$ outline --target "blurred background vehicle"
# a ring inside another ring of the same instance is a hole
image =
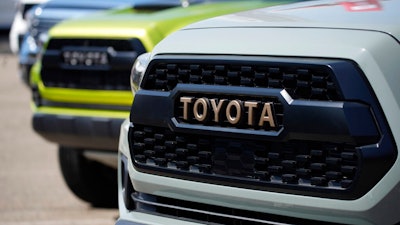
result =
[[[37,54],[40,52],[42,45],[47,39],[47,33],[50,28],[61,21],[68,19],[75,18],[92,13],[104,10],[121,7],[129,6],[133,4],[134,0],[114,0],[110,1],[104,0],[50,0],[34,7],[24,14],[27,20],[27,25],[26,34],[24,34],[19,51],[19,75],[25,83],[28,83],[29,77],[29,72],[36,59]]]
[[[10,29],[13,19],[17,9],[16,4],[16,0],[4,0],[0,1],[0,30],[2,30],[6,31]]]
[[[0,123],[3,128],[0,133],[0,224],[5,225],[70,225],[74,224],[85,225],[93,224],[98,225],[113,225],[118,214],[116,209],[93,208],[89,204],[78,199],[68,188],[63,180],[57,159],[57,153],[54,149],[55,145],[42,139],[31,128],[30,90],[16,77],[18,61],[17,55],[11,53],[9,46],[9,32],[0,32],[0,66],[2,81],[0,85]]]
[[[200,20],[229,13],[262,7],[272,4],[278,4],[282,1],[246,0],[200,0],[194,1],[166,0],[152,1],[135,2],[134,7],[108,11],[59,23],[49,31],[49,40],[45,45],[41,59],[33,67],[31,73],[31,84],[34,114],[32,122],[34,130],[44,138],[59,145],[59,160],[66,182],[72,191],[82,199],[97,205],[112,205],[117,203],[117,183],[116,178],[118,141],[121,124],[128,116],[133,97],[131,92],[129,75],[134,61],[139,54],[149,51],[166,36],[184,26]]]
[[[9,35],[9,43],[11,51],[15,54],[17,54],[24,36],[28,29],[27,12],[34,6],[47,1],[48,0],[14,0],[16,3],[14,7],[16,8],[15,17],[14,15]]]

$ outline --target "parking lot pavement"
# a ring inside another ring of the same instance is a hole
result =
[[[62,178],[57,159],[57,146],[46,141],[34,133],[31,127],[30,91],[22,82],[17,75],[17,57],[9,53],[7,49],[8,45],[3,42],[7,38],[1,37],[0,42],[0,167],[0,224],[11,225],[72,225],[76,224],[83,225],[89,224],[100,225],[113,225],[118,215],[117,209],[102,209],[94,208],[77,198],[69,191]]]

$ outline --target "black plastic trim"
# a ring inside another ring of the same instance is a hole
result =
[[[44,138],[49,141],[57,143],[64,146],[92,149],[100,149],[116,151],[118,150],[118,139],[120,131],[120,127],[124,119],[109,118],[95,117],[91,117],[49,114],[35,113],[32,119],[32,125],[34,130]]]
[[[126,156],[122,154],[120,154],[120,168],[117,172],[121,173],[121,192],[123,197],[123,201],[125,205],[125,208],[129,210],[134,210],[135,208],[134,202],[130,196],[131,196],[131,194],[135,192],[131,181],[130,178],[128,170],[128,160]]]
[[[111,105],[99,104],[88,104],[78,103],[60,102],[56,102],[41,98],[40,102],[38,106],[55,107],[59,107],[75,109],[87,109],[106,110],[126,111],[130,111],[130,106]]]

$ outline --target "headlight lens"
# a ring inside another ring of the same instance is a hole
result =
[[[144,53],[138,57],[133,65],[131,72],[131,88],[134,95],[137,91],[138,91],[143,78],[145,72],[148,65],[150,61],[150,53]]]

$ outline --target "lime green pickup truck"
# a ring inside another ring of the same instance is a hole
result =
[[[138,55],[151,50],[160,41],[169,34],[178,29],[193,22],[220,15],[284,3],[280,1],[247,0],[243,1],[220,1],[165,1],[161,4],[138,4],[134,7],[108,11],[87,17],[62,22],[49,30],[49,39],[40,58],[31,71],[32,104],[33,114],[32,122],[34,130],[45,139],[58,144],[61,169],[65,180],[70,189],[80,198],[97,206],[117,206],[117,155],[120,127],[124,119],[128,118],[133,98],[130,86],[130,73],[133,63]]]

